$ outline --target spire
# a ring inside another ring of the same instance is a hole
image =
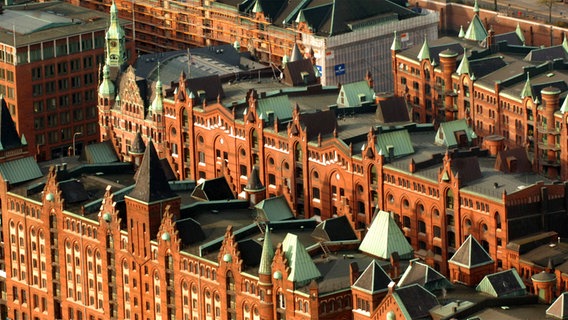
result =
[[[456,71],[458,75],[467,74],[469,75],[470,73],[470,66],[469,61],[467,56],[467,52],[465,48],[464,47],[464,52],[463,57]]]
[[[265,229],[263,244],[258,273],[264,275],[271,275],[271,266],[274,255],[274,248],[271,241],[270,236],[270,232],[267,224],[266,231]]]
[[[401,41],[399,37],[397,35],[397,31],[394,31],[394,37],[393,42],[390,49],[392,50],[390,51],[397,51],[402,49]]]
[[[306,22],[306,20],[305,15],[303,10],[300,10],[300,11],[295,21],[296,23],[305,22]]]
[[[262,7],[260,3],[260,0],[256,0],[255,4],[252,10],[253,13],[260,13],[264,12]]]
[[[114,95],[115,91],[115,87],[111,80],[110,79],[110,68],[106,63],[103,68],[103,79],[98,89],[99,96],[107,98],[112,98]]]
[[[160,160],[158,156],[152,140],[150,140],[146,148],[137,176],[136,182],[134,187],[128,196],[142,202],[149,203],[177,197],[177,196],[171,189],[168,182]]]
[[[487,31],[484,26],[478,14],[479,12],[479,8],[476,0],[474,7],[474,15],[472,20],[470,23],[464,36],[465,39],[475,41],[482,41],[486,39],[488,35]]]
[[[109,27],[106,34],[106,38],[109,39],[119,39],[124,37],[125,35],[124,31],[120,25],[118,17],[118,10],[114,0],[113,0],[110,9],[110,22]]]
[[[293,48],[292,53],[290,60],[290,62],[293,62],[303,60],[303,56],[301,53],[299,48],[297,44],[295,44]]]
[[[248,182],[246,186],[245,185],[245,190],[252,191],[257,191],[264,190],[265,188],[260,180],[257,166],[253,166],[253,167],[248,177]]]
[[[480,12],[480,8],[479,7],[478,2],[479,1],[475,0],[473,10],[474,13],[477,14]]]
[[[163,109],[163,100],[162,83],[160,79],[160,65],[158,61],[158,75],[157,80],[155,85],[156,93],[153,101],[151,107],[151,111],[154,112],[161,112]]]
[[[460,39],[465,37],[465,33],[463,27],[463,25],[460,25],[460,30],[458,36]]]
[[[428,40],[426,36],[425,37],[422,48],[418,54],[417,58],[421,61],[425,59],[430,60],[430,49],[428,44]]]
[[[522,30],[519,23],[517,23],[517,26],[515,32],[516,34],[523,44],[523,47],[525,44],[525,38]]]
[[[530,76],[528,72],[527,73],[527,78],[524,86],[521,92],[521,96],[520,94],[521,99],[525,98],[526,97],[533,97],[532,86],[530,80]]]

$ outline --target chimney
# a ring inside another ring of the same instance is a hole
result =
[[[393,281],[391,281],[388,286],[388,292],[389,294],[393,294],[395,290],[396,283]]]

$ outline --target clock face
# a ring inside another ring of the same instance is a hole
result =
[[[114,48],[115,47],[117,46],[117,42],[113,40],[113,41],[110,42],[110,46]]]

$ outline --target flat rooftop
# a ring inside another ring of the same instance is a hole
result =
[[[17,47],[25,46],[51,40],[59,39],[90,32],[104,30],[108,27],[109,21],[109,14],[105,12],[101,12],[57,1],[52,2],[38,3],[29,3],[5,7],[3,12],[0,16],[0,42],[9,45],[13,45],[15,40]]]

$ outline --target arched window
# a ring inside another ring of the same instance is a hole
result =
[[[302,148],[300,144],[298,144],[300,143],[296,144],[295,153],[295,161],[299,161],[298,162],[302,161]]]
[[[495,215],[495,224],[497,229],[501,229],[501,220],[499,212],[496,212]]]
[[[446,192],[446,208],[453,209],[454,205],[454,198],[453,191],[450,189],[449,188]]]
[[[378,177],[377,170],[376,166],[372,165],[370,169],[370,182],[372,185],[376,185],[378,182]]]

